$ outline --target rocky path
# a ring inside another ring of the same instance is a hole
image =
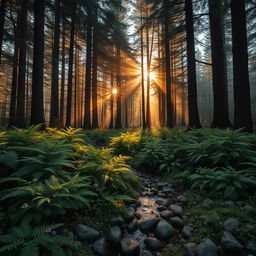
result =
[[[186,211],[187,200],[185,196],[178,194],[172,185],[147,175],[139,174],[144,188],[139,200],[129,204],[126,216],[117,216],[111,220],[111,228],[106,238],[101,237],[98,231],[84,225],[76,225],[75,232],[79,240],[89,242],[92,249],[96,255],[111,256],[159,256],[165,248],[171,247],[176,244],[182,244],[184,252],[186,256],[206,256],[229,255],[248,255],[250,254],[225,254],[221,253],[223,248],[216,246],[212,240],[206,238],[198,245],[187,241],[193,233],[192,223],[186,226],[183,221],[187,218]],[[222,238],[223,247],[228,246],[224,249],[231,249],[232,253],[237,250],[241,250],[242,246],[230,233],[225,231]]]

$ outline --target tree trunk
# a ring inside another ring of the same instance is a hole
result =
[[[32,93],[31,116],[31,125],[38,124],[45,124],[44,111],[43,83],[44,67],[44,29],[45,7],[45,0],[35,0],[34,5],[34,41],[33,64]]]
[[[90,111],[91,107],[91,76],[92,56],[92,21],[90,4],[88,4],[87,7],[88,16],[87,31],[87,40],[86,45],[87,43],[86,56],[86,72],[85,91],[85,107],[84,124],[84,128],[87,129],[91,129],[91,115]]]
[[[20,45],[18,61],[18,71],[19,69],[18,76],[18,86],[17,99],[17,103],[16,126],[19,127],[24,127],[25,125],[25,94],[26,72],[26,65],[27,43],[27,8],[28,8],[27,4],[27,0],[22,0],[20,12],[21,12],[19,16],[20,18],[18,28],[19,26],[18,35],[19,45]]]
[[[187,58],[188,80],[188,98],[189,118],[189,122],[188,127],[191,128],[201,128],[201,124],[200,122],[198,110],[197,93],[197,83],[196,72],[195,49],[194,37],[193,14],[193,5],[192,0],[185,0],[185,4],[186,24],[186,31],[187,53]]]
[[[114,95],[111,93],[113,92],[111,92],[110,107],[110,120],[109,129],[113,129],[114,127],[113,128],[114,122]],[[114,86],[114,79],[113,70],[111,70],[111,89],[112,91],[112,89]]]
[[[57,127],[59,123],[59,54],[60,34],[60,14],[61,0],[55,0],[55,16],[54,35],[54,39],[52,55],[52,74],[51,79],[52,77],[51,90],[51,103],[50,122],[50,126],[53,127]]]
[[[168,128],[172,128],[173,126],[173,109],[171,95],[171,76],[170,69],[171,71],[170,58],[170,49],[169,42],[170,44],[169,25],[169,19],[170,21],[169,12],[169,0],[164,0],[164,35],[165,53],[165,57],[166,77],[166,93],[167,117],[167,121],[166,125]]]
[[[65,126],[67,127],[71,126],[71,120],[72,102],[72,95],[73,77],[73,72],[74,54],[74,41],[75,31],[76,13],[76,3],[74,3],[73,6],[71,24],[70,40],[69,55],[69,59],[68,78],[68,82],[67,89],[68,87],[67,98],[67,103],[66,118],[66,122]]]
[[[117,129],[121,129],[122,127],[122,122],[121,101],[121,52],[120,47],[121,46],[117,45],[117,52],[116,56],[117,60],[117,79],[117,87],[118,91],[117,98],[117,108],[116,123],[115,128]]]
[[[252,132],[253,128],[251,113],[250,83],[249,82],[248,59],[247,33],[246,29],[246,25],[245,0],[232,0],[231,3],[232,27],[232,34],[233,56],[233,60],[234,96],[234,129],[243,128],[244,131],[248,132]]]
[[[210,27],[211,42],[212,62],[213,84],[214,108],[214,114],[213,121],[211,126],[215,128],[226,128],[231,126],[229,119],[228,102],[227,76],[226,61],[225,51],[224,34],[224,30],[222,12],[222,0],[209,0]]]
[[[2,0],[1,2],[0,11],[0,64],[1,64],[2,48],[3,39],[4,35],[4,26],[5,20],[6,4],[6,0]]]

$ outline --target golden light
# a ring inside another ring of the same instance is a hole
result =
[[[112,90],[112,94],[115,95],[119,94],[118,93],[118,89],[117,88],[113,88]]]

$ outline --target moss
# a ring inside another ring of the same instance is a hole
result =
[[[181,245],[175,245],[169,248],[164,249],[164,250],[161,255],[162,256],[183,256],[185,255],[183,251],[183,249]]]

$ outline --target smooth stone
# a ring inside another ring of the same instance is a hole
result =
[[[234,230],[235,229],[239,227],[240,225],[240,221],[238,219],[232,218],[227,219],[224,223],[224,229],[230,233],[232,233]]]
[[[122,216],[118,216],[113,218],[110,220],[111,225],[114,226],[118,225],[119,226],[123,224],[124,224],[124,220]]]
[[[174,229],[172,225],[167,222],[163,220],[161,220],[157,225],[155,234],[158,239],[162,241],[165,241],[170,239],[171,238],[174,231]]]
[[[139,256],[140,254],[140,250],[139,243],[135,240],[131,238],[125,238],[121,240],[121,255],[126,256]]]
[[[173,194],[174,194],[174,189],[168,188],[163,189],[161,192],[164,194],[168,194],[166,195]]]
[[[105,253],[106,247],[105,238],[101,238],[99,239],[93,243],[93,249],[96,253],[100,255],[104,255]]]
[[[157,210],[160,212],[168,209],[167,208],[167,207],[162,205],[158,207],[157,206]]]
[[[171,206],[170,204],[170,209],[175,215],[182,216],[183,212],[183,208],[182,207],[178,205],[172,204]]]
[[[159,182],[158,184],[157,182],[157,187],[160,188],[162,188],[168,185],[168,183],[166,182]]]
[[[139,221],[139,225],[142,230],[148,232],[155,228],[155,226],[159,223],[160,219],[158,218],[149,218],[151,219],[141,220]]]
[[[173,212],[169,210],[165,210],[161,212],[160,215],[162,218],[167,219],[173,216],[174,216]]]
[[[121,241],[121,237],[122,233],[120,227],[118,226],[115,226],[111,227],[111,228],[107,237],[107,241],[112,244],[116,244],[115,245],[119,243]]]
[[[189,226],[184,226],[182,230],[182,234],[185,239],[190,239],[191,237],[193,228]]]
[[[159,205],[167,205],[168,203],[168,201],[162,198],[158,198],[158,200],[157,198],[155,202]]]
[[[125,221],[128,222],[132,221],[135,217],[135,211],[133,207],[128,207],[127,210],[127,212],[125,216],[124,217]]]
[[[187,202],[187,198],[185,196],[181,195],[177,197],[177,200],[182,203],[186,203]]]
[[[243,249],[243,247],[236,239],[233,235],[226,231],[224,231],[223,234],[221,241],[222,246],[225,250],[230,251],[234,251]]]
[[[79,224],[75,226],[75,232],[80,240],[84,240],[86,241],[93,242],[97,240],[100,236],[100,233],[96,230],[88,226],[81,224]]]
[[[141,256],[153,256],[153,255],[150,251],[146,250],[143,250],[140,255]]]
[[[148,238],[144,240],[145,245],[151,250],[154,251],[159,251],[162,247],[163,246],[161,241],[155,238]]]
[[[221,203],[222,206],[227,207],[232,207],[236,204],[234,202],[229,200],[230,201],[225,201]]]
[[[210,199],[205,199],[202,204],[203,207],[207,209],[208,209],[213,205],[213,201]]]
[[[183,220],[179,217],[175,216],[177,217],[173,217],[169,219],[169,222],[174,226],[172,227],[178,228],[182,228],[183,226]]]
[[[251,252],[255,253],[256,255],[256,240],[249,240],[246,245],[246,249],[250,251]]]
[[[208,239],[203,239],[203,240],[198,246],[197,244],[196,251],[196,255],[199,256],[217,256],[217,248],[215,244],[209,239],[207,238]]]
[[[127,229],[129,232],[133,232],[137,230],[139,228],[138,221],[135,217],[128,225],[127,223]]]
[[[195,243],[188,243],[184,245],[184,252],[185,256],[196,256],[196,247],[197,247]]]

